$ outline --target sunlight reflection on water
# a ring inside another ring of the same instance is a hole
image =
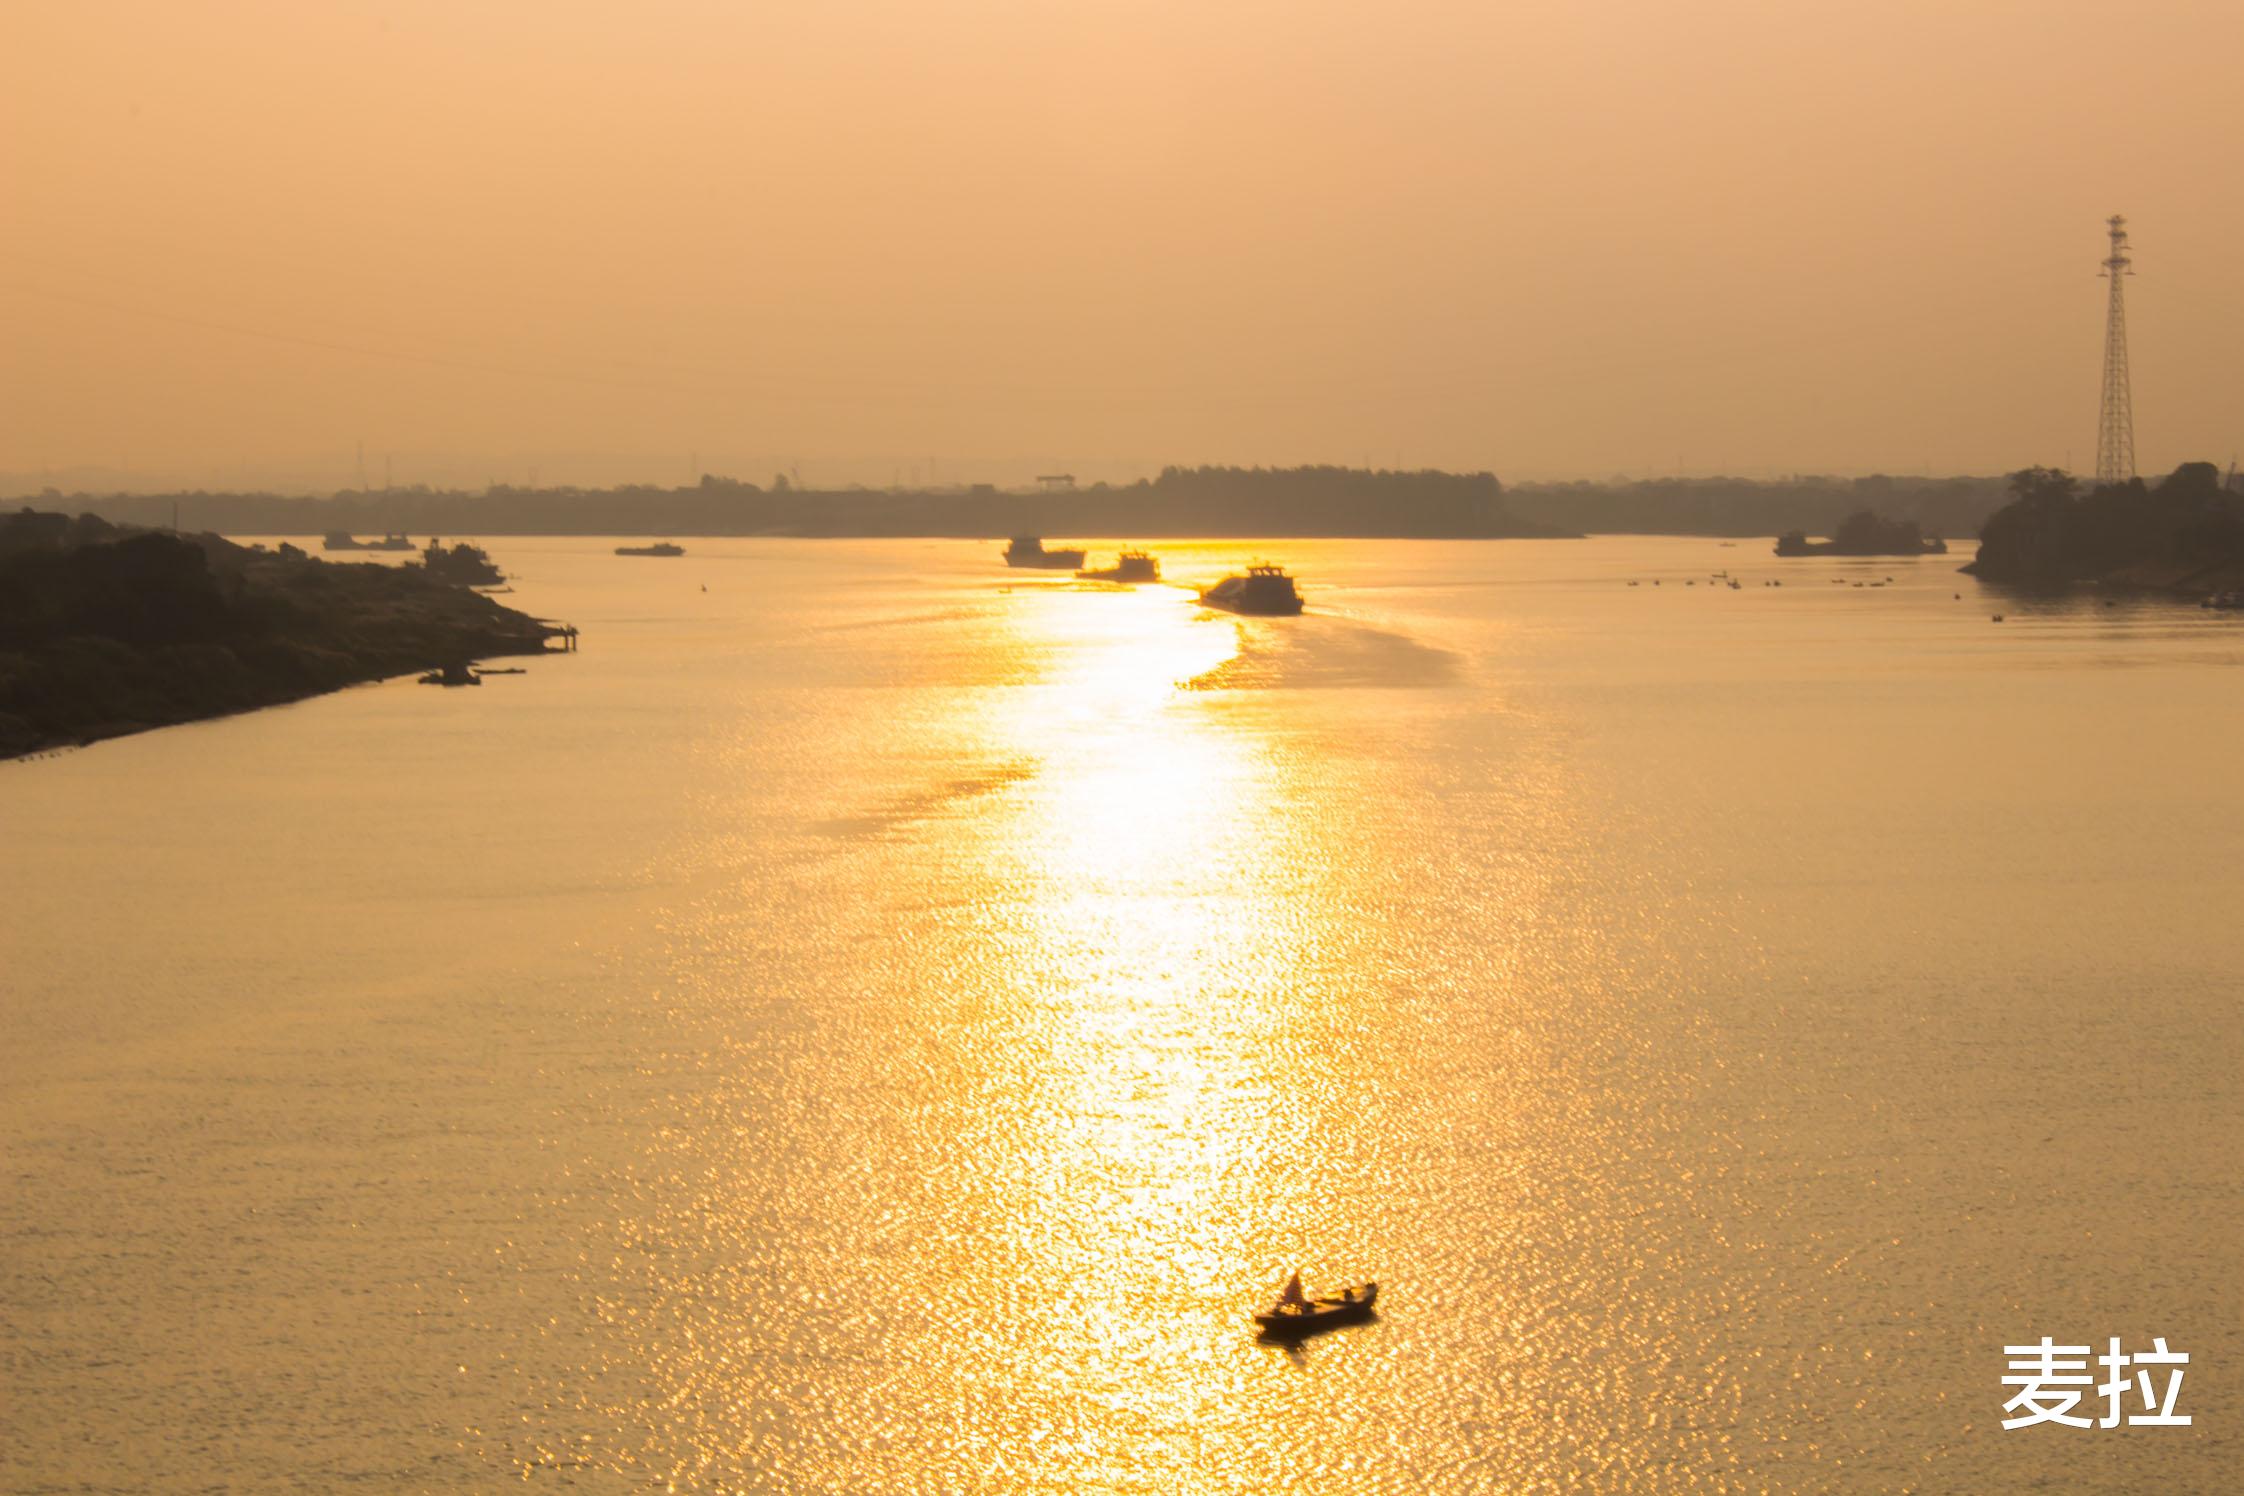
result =
[[[929,1480],[1071,1489],[1278,1489],[1371,1467],[1410,1419],[1409,1395],[1382,1371],[1395,1355],[1440,1359],[1411,1329],[1382,1322],[1291,1354],[1244,1335],[1247,1310],[1296,1264],[1320,1279],[1380,1275],[1404,1314],[1445,1276],[1521,1347],[1581,1326],[1609,1282],[1540,1234],[1623,1213],[1596,1166],[1651,1100],[1583,1071],[1614,1056],[1593,1015],[1614,999],[1599,931],[1555,907],[1583,812],[1547,727],[1511,712],[1451,724],[1443,823],[1411,845],[1397,839],[1397,807],[1415,817],[1423,764],[1396,769],[1385,724],[1335,703],[1304,718],[1215,684],[1256,629],[1151,587],[1132,593],[1050,587],[1014,589],[991,638],[1018,673],[968,706],[965,761],[1018,767],[975,778],[971,805],[939,789],[943,820],[913,823],[877,866],[841,866],[815,944],[846,943],[859,915],[880,921],[844,1035],[855,1093],[833,1091],[835,1060],[816,1060],[822,1095],[774,1105],[787,1079],[719,1075],[711,1123],[686,1132],[780,1138],[799,1186],[654,1226],[692,1261],[706,1246],[798,1264],[755,1282],[817,1282],[816,1294],[714,1294],[697,1274],[659,1283],[706,1330],[640,1338],[655,1404],[702,1411],[663,1423],[690,1469],[763,1468],[784,1484],[904,1490]],[[1528,1470],[1618,1413],[1628,1389],[1597,1380],[1577,1417],[1545,1397],[1531,1418],[1487,1406],[1493,1390],[1537,1386],[1525,1363],[1485,1387],[1449,1389],[1499,1437],[1479,1449],[1462,1426],[1446,1435],[1459,1469]],[[722,1022],[733,977],[714,980],[705,953],[739,945],[733,914],[715,906],[674,936],[692,957],[674,979]],[[816,1347],[787,1438],[746,1446],[737,1403],[791,1402],[781,1345]],[[1669,1324],[1610,1322],[1638,1364],[1678,1361]],[[1453,1172],[1459,1149],[1496,1155],[1470,1203],[1425,1187]],[[1423,1094],[1463,1086],[1480,1098],[1467,1129]],[[1281,663],[1237,678],[1349,683],[1347,667],[1305,674]],[[1552,1008],[1531,995],[1563,969],[1568,1003]],[[1567,1317],[1520,1294],[1540,1274]],[[1529,1180],[1566,1187],[1562,1209],[1534,1201]],[[816,1125],[770,1125],[800,1107]]]
[[[670,570],[620,567],[594,542],[525,542],[505,559],[527,604],[585,625],[586,651],[470,694],[385,687],[0,771],[11,835],[0,1116],[14,1207],[0,1223],[0,1487],[130,1488],[174,1469],[243,1487],[488,1488],[501,1476],[588,1490],[1177,1491],[2140,1489],[2211,1489],[2212,1435],[2066,1455],[1984,1433],[2004,1336],[2170,1331],[2216,1366],[2241,1354],[2228,1142],[2239,1120],[2231,964],[2244,815],[2233,772],[2235,638],[2192,616],[2043,610],[1996,631],[1947,569],[1903,570],[1894,588],[1627,589],[1629,577],[1759,565],[1701,541],[1600,541],[1571,546],[1290,545],[1312,612],[1292,621],[1210,614],[1181,587],[1107,588],[1003,573],[984,546],[699,543]],[[1297,1266],[1312,1286],[1377,1277],[1380,1318],[1289,1352],[1254,1340],[1248,1315]],[[1219,544],[1159,547],[1171,577],[1205,581],[1243,557]],[[2120,1196],[2131,1231],[2085,1233],[2067,1203]]]

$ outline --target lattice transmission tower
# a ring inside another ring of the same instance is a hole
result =
[[[2132,411],[2122,278],[2132,273],[2124,218],[2116,214],[2107,221],[2111,247],[2103,273],[2110,281],[2100,420],[2097,448],[2097,482],[2101,485],[2126,483],[2136,476]]]

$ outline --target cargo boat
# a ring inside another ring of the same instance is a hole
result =
[[[1076,576],[1081,579],[1110,581],[1122,583],[1157,582],[1160,578],[1159,562],[1144,551],[1124,551],[1119,554],[1116,565],[1110,568],[1077,570]]]
[[[1248,567],[1245,576],[1227,576],[1198,595],[1204,605],[1244,614],[1263,615],[1297,615],[1303,611],[1304,602],[1292,579],[1276,564],[1258,563]]]
[[[1080,548],[1047,550],[1038,536],[1013,537],[1003,554],[1008,567],[1022,568],[1074,570],[1083,566],[1087,552]]]
[[[402,534],[388,534],[376,541],[361,541],[348,532],[328,532],[323,539],[323,549],[330,551],[364,550],[369,551],[410,551],[416,549],[410,539]]]

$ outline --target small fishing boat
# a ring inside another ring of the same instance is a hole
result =
[[[1311,1298],[1304,1294],[1298,1272],[1290,1278],[1283,1292],[1271,1308],[1253,1316],[1264,1335],[1275,1337],[1297,1337],[1371,1319],[1379,1285],[1369,1281],[1343,1289],[1339,1293]]]

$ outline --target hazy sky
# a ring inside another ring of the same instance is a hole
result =
[[[2244,3],[1764,0],[1341,0],[632,0],[273,0],[11,0],[0,12],[0,472],[120,465],[148,481],[285,473],[348,482],[355,444],[397,456],[399,482],[468,470],[559,479],[799,461],[811,479],[1002,478],[1054,461],[1113,477],[1165,462],[1406,462],[1526,477],[1728,471],[1995,471],[2038,460],[2092,467],[2102,328],[2102,218],[2129,215],[2140,273],[2129,284],[2139,454],[2146,471],[2244,449]]]

